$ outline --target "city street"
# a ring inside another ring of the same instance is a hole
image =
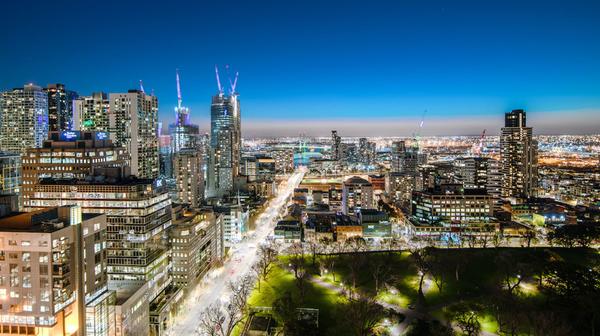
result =
[[[230,294],[227,285],[229,281],[236,281],[248,273],[255,262],[257,255],[256,251],[257,245],[264,241],[272,233],[279,215],[286,206],[293,191],[300,183],[305,173],[302,169],[289,176],[288,180],[280,184],[277,196],[271,200],[268,206],[256,220],[256,230],[248,235],[246,239],[232,247],[227,258],[224,263],[223,267],[213,270],[201,281],[186,299],[173,325],[168,331],[167,335],[193,335],[198,328],[200,314],[208,306],[220,300],[225,301]]]

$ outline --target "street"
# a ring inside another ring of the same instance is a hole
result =
[[[300,170],[291,175],[287,181],[280,184],[276,198],[272,199],[268,206],[256,221],[256,230],[248,235],[245,239],[230,249],[229,254],[222,267],[210,271],[204,279],[190,293],[183,304],[179,314],[175,317],[173,325],[167,330],[167,335],[191,335],[195,333],[198,327],[200,314],[208,306],[220,300],[225,302],[230,293],[227,285],[229,281],[236,281],[250,272],[252,265],[256,262],[257,254],[257,245],[264,241],[272,233],[282,208],[287,205],[287,201],[295,188],[299,185],[304,175],[304,171]]]

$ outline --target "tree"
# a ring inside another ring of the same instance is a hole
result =
[[[323,249],[323,245],[319,242],[314,241],[311,241],[307,243],[308,247],[308,248],[311,253],[311,258],[313,268],[316,264],[316,258],[317,254],[321,253]]]
[[[455,334],[452,328],[442,324],[435,320],[428,321],[422,319],[418,319],[412,323],[409,329],[405,335],[408,336],[454,336]]]
[[[361,253],[366,249],[366,244],[365,240],[361,237],[352,237],[347,239],[345,243],[346,249],[349,253],[346,258],[352,280],[352,284],[353,288],[356,288],[356,281],[363,265],[365,260],[365,254]]]
[[[359,336],[363,336],[372,335],[382,317],[383,312],[383,308],[375,302],[373,298],[360,296],[350,296],[344,310],[346,321],[350,327],[354,335]]]
[[[201,313],[200,320],[200,325],[198,333],[211,336],[230,336],[235,328],[243,319],[247,312],[248,305],[247,302],[248,297],[253,287],[253,282],[250,277],[246,277],[237,282],[228,282],[228,288],[231,293],[229,301],[223,304],[212,304],[206,310]]]
[[[531,243],[537,243],[538,241],[537,235],[536,231],[532,230],[527,230],[523,236],[522,239],[525,243],[525,244],[529,249],[531,247]]]
[[[577,224],[579,225],[564,225],[558,228],[553,232],[548,235],[548,238],[552,244],[558,244],[558,245],[571,248],[577,245],[578,246],[586,248],[596,241],[600,240],[600,227],[593,225]]]
[[[484,224],[481,229],[481,234],[479,237],[479,242],[482,248],[487,248],[488,244],[491,240],[492,234],[494,231],[494,226],[490,224]]]
[[[424,294],[422,289],[425,276],[429,272],[430,268],[428,257],[427,255],[429,254],[432,248],[425,248],[423,249],[414,249],[410,251],[413,260],[418,271],[419,279],[419,284],[418,293],[420,301],[424,302]]]
[[[258,250],[258,259],[252,268],[257,276],[258,280],[258,289],[260,292],[260,280],[266,280],[269,274],[272,270],[275,265],[275,261],[277,260],[277,254],[278,254],[276,246],[272,245],[261,245]]]
[[[481,329],[481,325],[479,321],[479,316],[478,311],[479,307],[462,303],[456,305],[452,308],[450,313],[450,317],[462,331],[466,335],[470,336],[479,335]]]
[[[216,336],[225,336],[224,329],[224,324],[227,317],[226,317],[220,304],[215,303],[209,306],[201,313],[199,321],[200,323],[199,328],[197,334],[201,335]]]
[[[429,272],[440,293],[443,291],[443,287],[447,280],[446,279],[447,274],[451,271],[448,261],[439,253],[436,253],[436,251],[431,251],[426,255]]]
[[[379,289],[381,283],[387,281],[391,271],[391,269],[389,261],[383,258],[379,255],[371,255],[375,257],[371,259],[370,266],[371,264],[371,271],[373,279],[375,282],[375,292],[378,293]]]
[[[500,232],[496,232],[492,237],[492,239],[491,240],[494,247],[497,248],[501,247],[504,241],[504,238],[502,233]]]
[[[514,290],[519,286],[524,277],[524,272],[527,268],[523,264],[515,262],[516,258],[512,253],[507,251],[505,252],[501,252],[496,258],[496,264],[499,270],[501,281],[501,287],[507,290],[510,295],[514,294]]]

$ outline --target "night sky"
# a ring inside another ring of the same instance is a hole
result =
[[[216,92],[214,65],[219,64],[226,83],[225,64],[241,74],[238,85],[242,107],[244,135],[324,135],[334,127],[344,135],[410,135],[425,115],[424,134],[479,134],[484,127],[494,134],[502,125],[503,112],[515,108],[527,108],[529,124],[539,133],[600,133],[600,1],[285,1],[204,1],[148,1],[8,1],[2,3],[0,66],[0,89],[4,90],[31,82],[44,86],[52,82],[60,82],[84,95],[95,91],[120,92],[137,87],[141,78],[147,92],[153,88],[159,99],[160,119],[172,122],[176,103],[175,69],[180,68],[184,105],[191,107],[193,120],[208,130],[210,96]]]

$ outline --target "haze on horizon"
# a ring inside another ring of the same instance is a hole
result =
[[[424,135],[475,135],[486,129],[493,135],[502,125],[503,112],[522,107],[528,111],[528,123],[539,134],[599,133],[600,125],[600,21],[600,3],[587,1],[371,1],[320,1],[286,2],[274,1],[229,1],[225,3],[179,2],[140,5],[134,2],[102,1],[64,1],[59,4],[33,0],[28,7],[12,1],[2,5],[7,14],[1,22],[4,48],[0,56],[0,91],[32,82],[42,86],[59,81],[84,96],[96,91],[121,92],[137,87],[141,78],[147,91],[154,90],[159,99],[160,117],[165,124],[173,120],[176,103],[175,68],[180,68],[184,105],[190,107],[193,120],[207,131],[211,96],[216,93],[214,65],[231,64],[231,72],[240,71],[238,88],[242,105],[242,129],[245,137],[299,135],[326,136],[332,128],[347,136],[409,136],[415,132],[425,111]]]

